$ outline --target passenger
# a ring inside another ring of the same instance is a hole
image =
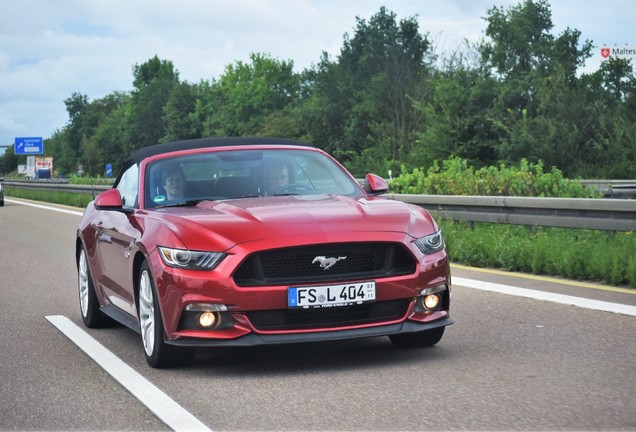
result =
[[[180,166],[181,165],[173,164],[168,166],[162,174],[161,179],[161,184],[166,192],[167,198],[169,200],[178,200],[184,198],[185,186],[185,176]]]
[[[289,182],[288,167],[283,163],[279,161],[266,165],[263,171],[263,187],[264,185],[263,195],[270,196],[280,192]]]

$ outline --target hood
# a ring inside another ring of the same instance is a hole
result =
[[[418,237],[434,232],[437,228],[429,214],[421,208],[397,201],[377,197],[356,199],[341,196],[327,195],[297,195],[295,196],[250,198],[222,201],[204,201],[193,207],[180,207],[157,210],[157,214],[162,214],[161,219],[169,223],[171,229],[188,248],[197,249],[216,244],[217,250],[225,250],[237,244],[253,241],[290,236],[319,236],[324,233],[347,232],[394,232],[405,233]]]

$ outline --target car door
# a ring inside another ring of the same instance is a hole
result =
[[[132,272],[133,250],[138,240],[141,236],[141,230],[135,212],[107,211],[102,211],[94,223],[97,236],[97,258],[100,262],[102,271],[97,282],[110,303],[132,316],[136,316]],[[119,191],[124,208],[133,209],[137,208],[137,201],[139,185],[139,172],[138,165],[134,164],[127,168],[121,177],[116,187]]]

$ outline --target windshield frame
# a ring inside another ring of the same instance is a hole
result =
[[[361,186],[341,164],[325,152],[316,148],[269,146],[252,147],[216,148],[201,150],[174,152],[154,156],[144,161],[144,208],[159,208],[181,206],[191,206],[205,200],[220,201],[268,196],[295,195],[342,195],[357,199],[366,195]],[[289,183],[295,185],[277,193],[265,192],[261,183],[265,165],[282,162],[288,171]],[[169,198],[163,186],[160,173],[170,165],[179,165],[185,178],[185,194],[179,198]],[[236,191],[229,192],[232,187],[237,187]],[[245,188],[239,187],[238,183],[244,184]],[[230,187],[225,184],[237,184]]]

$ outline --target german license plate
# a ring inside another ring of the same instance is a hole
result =
[[[370,302],[375,300],[375,281],[362,282],[324,286],[288,287],[288,306],[291,308],[331,307],[365,303]]]

